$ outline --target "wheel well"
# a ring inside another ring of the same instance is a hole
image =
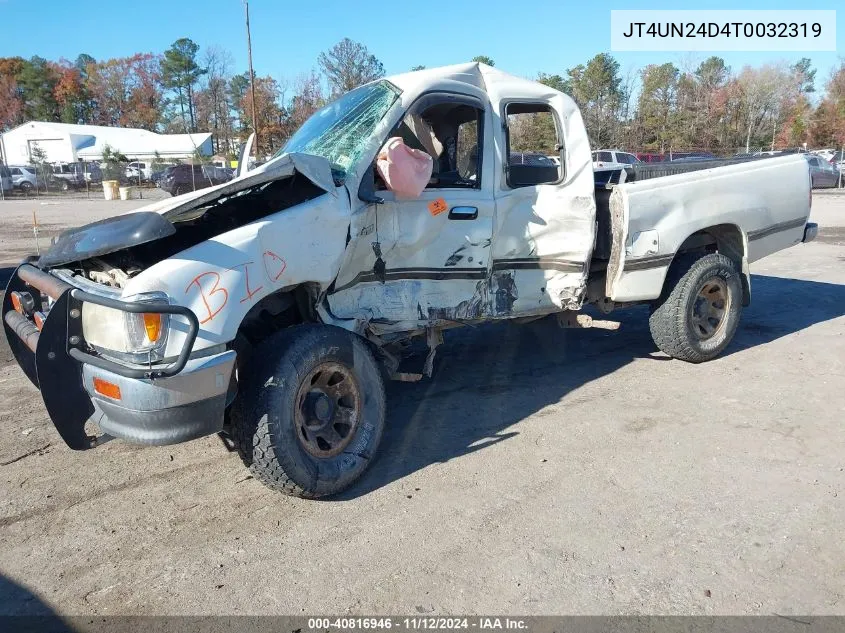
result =
[[[279,330],[299,324],[319,321],[315,309],[315,303],[319,293],[319,289],[315,284],[306,283],[281,289],[264,297],[253,306],[244,317],[237,333],[244,338],[253,346]]]
[[[750,277],[746,257],[746,242],[743,232],[736,224],[721,224],[702,229],[687,237],[677,250],[673,263],[678,260],[679,255],[698,252],[704,253],[719,252],[732,260],[740,273],[743,290],[743,306],[750,305]]]

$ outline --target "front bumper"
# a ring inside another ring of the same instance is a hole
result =
[[[87,435],[85,425],[90,420],[96,422],[104,434],[140,443],[157,445],[177,443],[221,431],[236,352],[230,350],[202,357],[190,357],[198,328],[195,315],[187,308],[165,304],[134,304],[91,295],[27,264],[23,264],[14,273],[8,285],[2,308],[4,325],[11,350],[23,371],[40,391],[46,408],[58,432],[71,449],[82,450],[96,446],[102,438]],[[81,330],[80,307],[85,300],[128,311],[165,312],[181,316],[188,321],[188,335],[181,353],[171,365],[146,367],[125,365],[102,357],[85,343]],[[36,303],[30,314],[20,314],[12,305],[11,294],[16,291],[30,293]],[[55,300],[39,331],[31,316],[42,309],[41,293]],[[95,378],[110,385],[109,396],[95,388]]]
[[[222,431],[224,411],[227,404],[227,393],[236,354],[230,350],[213,356],[191,359],[179,374],[166,379],[142,379],[128,378],[88,364],[82,364],[82,383],[95,408],[92,418],[106,435],[142,444],[159,445],[175,444]],[[122,397],[118,400],[99,394],[94,387],[94,379],[103,380],[118,387]]]

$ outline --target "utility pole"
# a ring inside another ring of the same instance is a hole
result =
[[[256,114],[255,85],[255,77],[253,69],[251,45],[251,38],[249,20],[249,13],[248,0],[243,0],[245,11],[248,54],[248,60],[250,77],[251,95],[251,104],[253,128],[255,136],[256,157],[257,159],[258,137],[258,130]],[[248,161],[248,157],[244,158]]]

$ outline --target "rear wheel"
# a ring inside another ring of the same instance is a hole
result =
[[[28,181],[22,181],[20,185],[20,187],[23,193],[28,195],[32,191],[33,187],[32,183]]]
[[[273,335],[261,343],[264,354],[253,356],[252,366],[245,371],[231,417],[233,438],[243,460],[255,477],[270,488],[295,496],[315,498],[338,493],[352,484],[366,469],[374,457],[383,432],[385,413],[384,387],[378,364],[366,344],[360,337],[336,327],[310,324],[289,328]]]
[[[66,192],[70,190],[70,185],[68,181],[63,179],[60,182],[59,186],[61,191]]]
[[[710,360],[722,352],[732,340],[739,322],[742,308],[742,285],[739,274],[733,262],[722,254],[712,253],[696,259],[685,257],[673,263],[666,281],[663,296],[653,304],[649,324],[653,340],[660,350],[674,358],[696,363]]]

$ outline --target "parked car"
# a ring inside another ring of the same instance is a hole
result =
[[[838,187],[840,183],[841,172],[835,166],[819,157],[806,153],[805,157],[809,165],[811,179],[813,188],[821,188]]]
[[[227,182],[231,178],[223,169],[209,165],[177,165],[166,170],[159,183],[160,188],[175,196]]]
[[[647,163],[652,163],[663,162],[669,160],[668,155],[664,154],[654,153],[636,153],[635,155],[640,162]]]
[[[102,171],[97,163],[87,163],[76,162],[72,163],[57,163],[52,166],[52,171],[51,178],[57,187],[63,191],[67,191],[73,189],[83,189],[89,184],[95,184],[102,181]]]
[[[2,314],[12,355],[39,391],[59,435],[74,450],[96,449],[101,440],[86,423],[93,418],[98,434],[151,445],[172,444],[226,432],[255,478],[277,491],[312,498],[338,493],[353,484],[371,464],[386,426],[385,379],[412,381],[431,376],[445,329],[458,341],[464,326],[507,320],[516,324],[550,314],[566,327],[599,325],[579,311],[593,303],[605,313],[637,303],[649,306],[648,324],[655,346],[673,358],[697,364],[719,356],[735,336],[744,306],[752,302],[751,265],[762,258],[817,236],[818,226],[809,222],[811,194],[807,160],[797,156],[733,163],[697,172],[693,163],[666,177],[631,174],[635,181],[597,188],[586,130],[574,100],[547,86],[474,63],[379,79],[353,90],[314,114],[270,162],[229,185],[190,193],[65,232],[10,277]],[[414,197],[400,196],[375,178],[377,156],[403,119],[426,121],[444,150],[436,153],[444,166],[452,166],[464,143],[486,145],[476,181],[432,182]],[[565,139],[557,130],[555,143],[568,146],[563,166],[549,160],[512,163],[511,142],[522,148],[534,142],[512,116],[545,114],[567,123]],[[428,354],[420,374],[405,371],[401,355],[416,336],[427,342]],[[205,169],[188,165],[175,167],[168,178],[183,183],[185,174],[204,184]],[[446,149],[449,138],[458,139],[455,153]],[[470,134],[457,134],[469,122]]]
[[[151,172],[149,180],[158,186],[162,178],[170,169],[176,165],[173,163],[159,163],[153,171]]]
[[[836,168],[837,168],[841,171],[845,172],[845,153],[841,150],[835,152],[831,157],[828,162]]]
[[[0,189],[4,193],[11,193],[14,187],[12,174],[10,170],[6,165],[0,164]]]
[[[593,168],[616,168],[641,162],[634,154],[617,150],[597,150],[592,153]]]
[[[152,163],[145,161],[134,161],[127,164],[125,172],[126,178],[131,182],[138,182],[139,178],[142,181],[150,181],[152,174]]]
[[[20,190],[26,194],[38,188],[44,188],[45,182],[43,176],[37,175],[37,168],[32,165],[10,165],[9,169],[11,173],[14,188]]]
[[[830,148],[814,150],[813,149],[810,153],[814,154],[822,158],[825,162],[830,162],[833,157],[837,154],[837,150]]]

